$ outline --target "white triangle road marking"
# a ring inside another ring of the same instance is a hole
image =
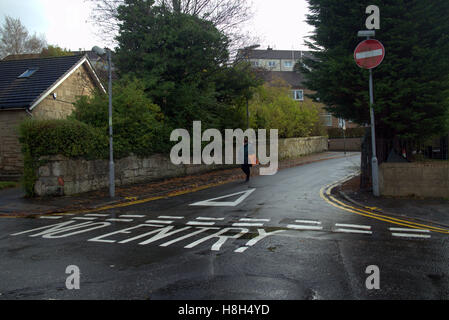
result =
[[[234,207],[238,205],[242,202],[251,194],[256,190],[255,188],[244,191],[232,194],[215,198],[202,201],[191,204],[190,206],[230,206]],[[234,201],[230,202],[225,202],[215,201],[218,200],[223,199],[234,196],[242,194],[239,198]]]

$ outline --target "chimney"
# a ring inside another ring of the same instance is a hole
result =
[[[268,50],[273,50],[273,47],[272,49],[269,45],[267,49]]]

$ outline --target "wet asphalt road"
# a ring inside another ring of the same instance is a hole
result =
[[[334,159],[283,170],[274,176],[256,177],[248,184],[237,182],[177,197],[108,210],[61,217],[30,219],[0,219],[0,299],[224,299],[296,300],[301,299],[445,299],[449,298],[448,249],[447,236],[429,232],[430,238],[405,238],[394,236],[389,228],[398,226],[358,215],[333,207],[320,197],[321,188],[355,172],[359,167],[359,155],[340,159]],[[79,290],[67,290],[65,268],[70,265],[76,265],[81,271]],[[380,290],[367,290],[365,283],[367,278],[366,267],[376,265],[380,271]],[[236,193],[236,195],[196,207],[191,204]]]

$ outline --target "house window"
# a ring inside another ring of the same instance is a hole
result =
[[[324,125],[330,127],[332,127],[332,115],[328,113],[324,114],[321,114],[320,116],[322,120]]]
[[[30,68],[28,69],[23,73],[19,76],[17,77],[20,78],[28,78],[32,76],[30,75],[32,75],[39,69],[37,68]]]
[[[293,66],[293,65],[292,61],[284,61],[284,67],[289,68]]]
[[[276,67],[276,61],[269,61],[268,64],[269,67]]]
[[[293,96],[294,100],[301,101],[305,100],[304,99],[303,90],[293,90]]]
[[[259,66],[259,62],[257,61],[253,61],[251,62],[253,67],[258,67]]]

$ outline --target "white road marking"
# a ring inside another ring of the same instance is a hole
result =
[[[123,218],[143,218],[147,216],[143,215],[121,215],[118,217]]]
[[[397,237],[415,238],[431,238],[431,236],[429,235],[414,234],[398,233],[392,233],[392,236]]]
[[[261,219],[245,218],[241,218],[243,219],[239,219],[239,221],[254,222],[269,222],[272,220],[270,219]]]
[[[194,236],[209,230],[216,230],[220,228],[214,227],[199,227],[198,226],[199,230],[189,234],[185,235],[181,237],[167,242],[160,245],[162,247],[166,247],[171,245],[172,244],[183,240]]]
[[[249,195],[253,193],[256,189],[250,189],[248,190],[224,196],[206,200],[194,203],[189,206],[230,206],[234,207],[238,205],[246,199]],[[218,200],[231,197],[242,194],[237,200],[230,202],[225,202],[215,201]]]
[[[242,253],[248,249],[250,248],[248,247],[241,247],[237,249],[233,252],[239,253]]]
[[[430,230],[423,229],[419,229],[403,228],[389,228],[390,231],[400,231],[411,232],[426,233],[430,233]]]
[[[54,220],[63,218],[63,216],[41,216],[38,218],[43,219],[49,219]]]
[[[232,226],[235,227],[261,227],[265,224],[261,223],[233,223]]]
[[[85,220],[92,221],[98,219],[95,217],[75,217],[71,219],[74,220]]]
[[[131,219],[120,219],[113,218],[109,219],[106,219],[106,221],[115,222],[131,222],[135,220]]]
[[[147,220],[146,223],[155,224],[170,224],[174,222],[175,221],[171,221],[155,220]]]
[[[320,231],[318,230],[323,230],[323,227],[319,226],[301,225],[287,225],[287,228],[297,230],[315,230]]]
[[[204,222],[194,221],[190,221],[186,224],[188,225],[197,226],[210,226],[215,225],[215,222]]]
[[[362,229],[367,230],[371,230],[371,226],[358,225],[350,224],[339,224],[337,223],[336,225],[337,227],[350,228]]]
[[[184,217],[180,216],[159,216],[158,219],[184,219]]]
[[[365,234],[372,234],[372,231],[361,230],[353,229],[349,229],[340,228],[333,230],[336,232],[344,233],[348,233]]]
[[[382,49],[378,49],[376,50],[361,52],[357,53],[356,55],[356,59],[361,59],[373,57],[380,56],[383,54],[383,50]]]
[[[85,214],[86,217],[105,217],[109,216],[109,214]]]
[[[196,220],[209,221],[222,221],[226,218],[217,218],[201,217],[197,217]]]
[[[184,247],[185,248],[193,248],[198,245],[210,239],[217,238],[218,238],[218,241],[217,241],[212,245],[211,250],[214,251],[219,251],[222,245],[229,239],[236,239],[240,237],[249,232],[249,230],[244,228],[226,228],[221,230],[214,234],[207,236],[192,243]],[[224,236],[225,233],[236,229],[241,231],[237,234],[232,236]]]
[[[320,221],[304,220],[295,220],[295,223],[313,224],[321,225],[322,223]]]

